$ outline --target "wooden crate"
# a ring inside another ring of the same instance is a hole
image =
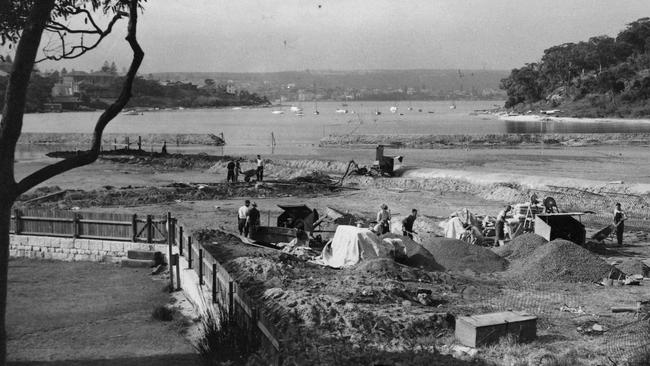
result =
[[[502,337],[509,335],[514,336],[518,341],[523,342],[531,341],[536,338],[536,325],[537,317],[521,312],[506,311],[502,312],[485,314],[470,316],[458,317],[456,321],[455,334],[456,338],[464,345],[471,347],[478,347],[497,342]]]

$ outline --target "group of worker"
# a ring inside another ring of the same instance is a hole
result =
[[[380,235],[382,235],[390,232],[391,214],[386,204],[382,204],[379,211],[377,212],[376,223],[371,230]],[[412,239],[414,234],[413,227],[415,221],[418,213],[417,209],[412,209],[411,214],[406,217],[402,220],[402,234]]]
[[[259,227],[260,225],[260,212],[257,208],[256,202],[252,202],[252,204],[250,200],[245,200],[245,204],[238,209],[238,228],[239,234],[248,237],[252,237]]]
[[[237,159],[229,161],[226,167],[227,171],[227,182],[231,182],[234,183],[238,182],[239,174],[244,175],[244,179],[247,183],[254,174],[256,177],[256,181],[259,182],[263,181],[264,169],[264,161],[259,154],[256,158],[256,169],[247,170],[242,172],[240,164],[240,159]]]
[[[623,242],[624,222],[627,218],[626,214],[621,207],[621,203],[616,203],[614,211],[613,220],[614,231],[616,235],[617,241],[618,246],[623,246]],[[504,209],[500,211],[498,215],[497,215],[495,227],[497,239],[499,245],[504,245],[505,239],[505,229],[507,218],[509,214],[512,209],[512,205],[506,205]]]

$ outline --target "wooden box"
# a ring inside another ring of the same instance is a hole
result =
[[[536,339],[536,325],[537,317],[521,312],[506,311],[502,312],[460,317],[456,318],[455,336],[463,345],[471,347],[478,347],[497,342],[502,336],[511,335],[520,342],[527,342]]]

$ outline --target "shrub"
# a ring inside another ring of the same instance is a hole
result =
[[[161,321],[172,321],[174,317],[174,314],[175,310],[170,308],[165,305],[159,305],[154,308],[151,315],[153,319]]]
[[[254,335],[252,330],[238,322],[234,317],[229,315],[227,309],[219,305],[216,310],[208,310],[202,318],[201,323],[203,333],[201,338],[194,346],[203,359],[205,365],[212,365],[216,366],[225,363],[230,363],[236,365],[242,365],[247,363],[248,359],[258,351],[259,347],[259,342]]]

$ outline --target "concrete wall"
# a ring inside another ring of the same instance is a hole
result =
[[[168,254],[168,244],[154,244],[82,239],[49,237],[45,236],[10,235],[10,256],[12,257],[74,261],[117,262],[126,257],[128,250],[161,251],[166,258]]]

